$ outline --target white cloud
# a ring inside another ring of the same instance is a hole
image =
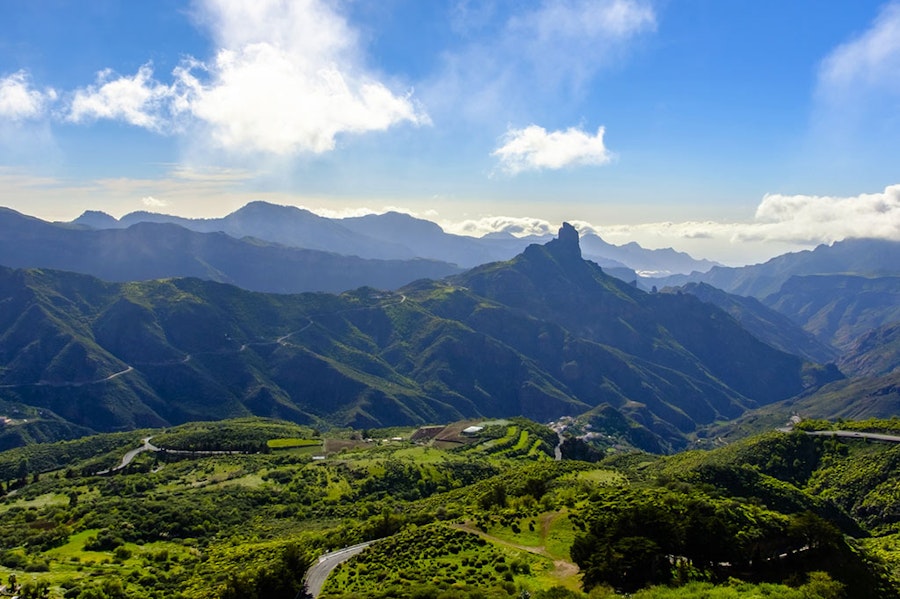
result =
[[[579,230],[591,230],[602,237],[612,239],[628,239],[652,234],[670,240],[724,240],[734,244],[753,242],[807,246],[829,243],[849,238],[880,238],[900,241],[900,184],[886,187],[883,191],[847,197],[769,194],[765,195],[757,206],[753,219],[747,222],[692,221],[678,223],[662,222],[597,227],[588,223],[574,223]]]
[[[356,34],[332,3],[322,0],[199,0],[196,12],[198,23],[209,30],[219,48],[208,62],[188,56],[174,71],[171,85],[158,81],[149,62],[131,76],[118,76],[109,70],[100,71],[94,84],[75,91],[66,112],[67,121],[78,123],[100,119],[117,120],[160,133],[191,131],[191,138],[237,154],[257,153],[289,156],[304,152],[323,153],[334,149],[338,135],[385,130],[399,123],[427,124],[431,121],[409,92],[396,94],[363,67]]]
[[[122,120],[132,125],[156,131],[162,131],[167,125],[168,104],[173,97],[173,89],[153,79],[153,70],[150,64],[144,64],[134,76],[116,76],[108,69],[98,73],[96,84],[75,91],[66,119],[76,123],[99,119]]]
[[[856,37],[834,48],[819,64],[810,125],[809,153],[837,164],[845,171],[850,167],[862,170],[883,163],[883,155],[894,150],[900,127],[900,0],[896,0],[885,5],[867,29]]]
[[[56,100],[57,94],[52,88],[42,91],[33,88],[29,75],[25,71],[21,70],[17,72],[0,79],[0,119],[8,119],[14,121],[20,121],[36,119],[43,116],[49,104]]]
[[[331,3],[320,0],[302,0],[294,2],[206,0],[200,4],[200,21],[210,28],[221,48],[210,62],[189,61],[175,72],[179,94],[175,106],[176,112],[189,114],[208,127],[213,143],[224,150],[288,155],[304,152],[322,153],[334,149],[339,134],[381,131],[399,123],[428,124],[428,117],[409,94],[396,94],[362,67],[355,33]]]
[[[146,196],[141,199],[143,205],[147,207],[154,208],[160,208],[168,206],[168,202],[158,199],[152,196]]]
[[[867,90],[888,90],[894,93],[900,93],[900,2],[895,1],[885,6],[870,28],[857,38],[838,47],[825,58],[820,66],[819,81],[821,91],[830,95],[857,95]]]
[[[442,222],[441,225],[444,230],[450,233],[475,237],[480,237],[492,233],[507,233],[517,237],[546,235],[555,233],[559,229],[546,220],[536,218],[501,216],[488,216],[482,218],[451,222]]]
[[[576,165],[602,165],[612,161],[612,156],[605,146],[603,139],[605,130],[601,126],[593,136],[577,128],[570,128],[564,131],[547,132],[543,127],[531,125],[522,129],[510,129],[504,137],[503,144],[491,154],[499,159],[503,170],[513,175],[528,170],[555,169]]]
[[[754,238],[813,243],[834,241],[850,237],[871,237],[900,240],[900,185],[893,185],[878,193],[864,194],[852,197],[832,197],[797,195],[790,196],[771,194],[765,196],[756,210],[754,228],[738,233],[738,238]]]
[[[880,238],[900,241],[900,184],[887,186],[883,191],[847,197],[766,194],[757,207],[753,220],[749,222],[718,222],[714,221],[673,223],[669,222],[596,227],[583,222],[601,236],[612,234],[619,236],[640,232],[656,231],[659,235],[674,239],[726,239],[731,243],[757,242],[814,245],[842,240],[848,238]]]

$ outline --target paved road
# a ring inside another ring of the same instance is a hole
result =
[[[877,433],[871,433],[855,431],[836,430],[834,431],[817,431],[807,432],[806,434],[814,436],[825,436],[846,438],[865,439],[875,440],[889,442],[900,443],[900,436]]]
[[[95,475],[104,475],[121,470],[128,466],[138,454],[147,451],[159,451],[160,449],[149,442],[152,437],[149,436],[142,439],[143,445],[135,449],[129,451],[124,455],[122,460],[119,465],[111,469],[108,469],[96,472]]]
[[[135,457],[140,453],[147,451],[159,451],[159,448],[150,443],[151,435],[142,439],[143,445],[140,447],[130,451],[125,454],[119,466],[112,470],[120,470],[128,466]]]
[[[369,541],[331,552],[320,556],[318,562],[309,568],[305,577],[308,593],[313,597],[318,597],[329,574],[340,564],[361,553],[364,549],[370,545],[373,541]]]

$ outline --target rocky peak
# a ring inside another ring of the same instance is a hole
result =
[[[579,233],[571,224],[564,222],[558,232],[557,238],[547,244],[547,247],[557,254],[581,259],[582,255],[579,240]]]

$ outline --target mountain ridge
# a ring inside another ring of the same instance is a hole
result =
[[[794,275],[855,274],[875,277],[900,274],[900,241],[868,238],[849,238],[829,245],[823,244],[813,249],[783,254],[760,264],[737,267],[715,266],[705,273],[696,272],[686,275],[674,275],[653,281],[657,285],[678,286],[688,283],[707,283],[730,293],[762,299],[776,292]]]
[[[727,314],[692,297],[649,294],[604,273],[596,264],[582,259],[575,229],[564,225],[559,238],[544,245],[533,244],[511,261],[486,265],[441,281],[422,280],[391,293],[365,287],[341,294],[272,295],[196,279],[171,279],[138,283],[104,283],[86,276],[48,271],[0,270],[0,296],[9,298],[18,326],[7,325],[0,339],[0,353],[6,360],[0,374],[0,405],[37,406],[78,425],[116,428],[250,415],[284,418],[307,424],[326,423],[364,427],[522,414],[542,420],[581,413],[606,403],[657,440],[662,449],[683,447],[698,425],[738,415],[755,406],[791,396],[840,376],[761,343]]]

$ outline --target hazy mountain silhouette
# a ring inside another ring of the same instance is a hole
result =
[[[325,218],[303,209],[255,201],[222,218],[193,219],[141,211],[128,214],[117,220],[106,214],[88,210],[72,223],[95,228],[122,228],[141,222],[172,223],[198,232],[223,232],[238,238],[246,236],[291,246],[370,258],[392,259],[427,258],[455,264],[467,268],[490,262],[510,259],[532,243],[544,243],[552,239],[551,235],[519,237],[506,233],[495,233],[479,238],[446,233],[438,224],[401,213],[393,212],[338,219]],[[593,233],[584,237],[585,255],[602,266],[620,268],[615,274],[630,281],[635,279],[633,271],[661,273],[703,271],[715,265],[712,261],[694,259],[686,254],[669,249],[647,250],[634,243],[618,246],[607,243]]]
[[[372,260],[280,245],[251,238],[238,239],[223,233],[199,233],[171,223],[140,222],[124,229],[87,229],[80,226],[52,224],[5,209],[0,211],[0,264],[20,268],[51,268],[85,273],[110,281],[134,281],[173,277],[195,277],[234,284],[249,290],[284,293],[307,291],[325,291],[336,292],[367,285],[385,289],[393,289],[416,279],[426,277],[438,278],[460,270],[453,265],[423,259],[405,260]]]

